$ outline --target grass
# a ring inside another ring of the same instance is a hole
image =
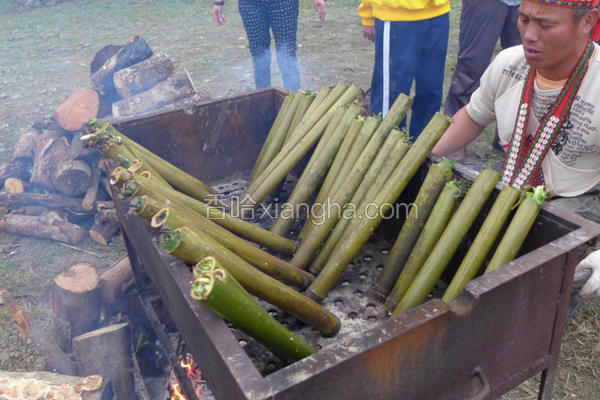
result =
[[[210,1],[126,0],[76,0],[20,14],[12,13],[0,15],[0,162],[10,157],[19,132],[36,120],[50,114],[58,103],[75,89],[89,84],[89,64],[97,51],[106,44],[122,44],[138,33],[148,41],[153,50],[167,53],[178,67],[187,69],[198,88],[208,92],[215,98],[239,93],[253,88],[252,68],[244,30],[234,1],[227,2],[224,11],[228,23],[218,28],[212,19]],[[355,83],[363,88],[369,88],[373,59],[373,46],[362,37],[360,22],[356,12],[359,0],[336,0],[327,2],[328,16],[323,23],[314,16],[311,0],[300,0],[301,6],[298,34],[298,53],[304,88],[314,90],[341,80]],[[99,258],[67,248],[52,242],[12,236],[0,233],[0,268],[1,286],[8,287],[27,311],[45,320],[49,314],[49,290],[52,278],[77,262],[87,262],[101,269],[108,265],[124,252],[122,239],[113,240],[106,249],[87,241],[82,247],[99,253],[104,252],[107,257]],[[579,309],[566,330],[554,398],[596,400],[600,391],[600,304],[588,302]],[[17,334],[4,310],[0,306],[0,354],[5,351],[22,351],[27,345],[25,339]],[[456,62],[460,1],[452,0],[451,29],[446,69],[446,89]],[[486,161],[499,156],[489,146],[493,130],[489,128],[469,150],[469,160]],[[533,378],[505,395],[503,399],[536,399],[537,382]],[[31,369],[38,365],[28,357],[16,357],[6,361],[0,360],[0,368]],[[0,12],[14,5],[15,0],[0,0]],[[273,65],[273,84],[280,85],[281,79],[277,67]]]

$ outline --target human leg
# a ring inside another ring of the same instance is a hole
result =
[[[249,46],[253,62],[255,84],[257,89],[270,86],[271,84],[271,73],[270,69],[271,59],[270,42],[271,42],[269,18],[266,12],[266,7],[264,3],[250,0],[239,0],[238,7],[249,42]]]
[[[506,48],[514,46],[521,44],[521,37],[518,28],[517,23],[519,15],[519,6],[511,6],[513,7],[508,7],[508,11],[504,22],[504,26],[500,37],[501,41],[502,48]]]
[[[300,86],[300,75],[296,53],[297,47],[297,41],[298,0],[278,0],[274,1],[266,2],[268,9],[273,36],[276,44],[276,52],[279,67],[282,73],[283,83],[285,88],[291,91],[297,91]]]

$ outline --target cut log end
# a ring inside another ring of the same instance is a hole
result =
[[[97,116],[99,109],[99,98],[98,93],[93,89],[86,86],[75,91],[59,104],[53,113],[53,117],[63,129],[71,131],[76,131],[82,128],[84,123]]]
[[[99,283],[99,278],[95,270],[92,265],[84,263],[73,265],[68,271],[57,276],[54,281],[57,286],[64,290],[75,293],[81,293],[91,291],[97,288]]]

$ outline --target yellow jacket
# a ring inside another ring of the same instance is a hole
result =
[[[374,18],[386,21],[413,21],[433,18],[450,12],[450,4],[449,0],[363,0],[359,6],[358,12],[363,21],[363,25],[370,26],[374,25]]]

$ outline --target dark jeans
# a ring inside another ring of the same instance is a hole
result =
[[[452,116],[461,108],[469,102],[471,95],[479,86],[480,78],[490,62],[495,46],[500,36],[502,48],[514,46],[522,43],[517,27],[519,6],[507,6],[498,0],[463,0],[461,13],[458,60],[452,79],[445,106],[445,113]]]
[[[385,113],[389,109],[400,93],[409,94],[413,81],[415,82],[415,96],[412,108],[409,134],[415,139],[441,105],[443,86],[445,60],[448,41],[449,25],[449,13],[435,18],[417,21],[397,21],[387,22],[375,19],[375,63],[373,73],[371,89],[371,113],[375,115],[381,112]],[[386,23],[389,27],[389,52],[384,51],[384,43],[386,39]]]
[[[255,84],[257,89],[270,86],[271,82],[271,30],[275,41],[278,64],[282,73],[283,83],[285,88],[292,91],[298,90],[300,85],[300,76],[296,54],[296,42],[298,11],[298,0],[274,0],[268,1],[246,0],[239,0],[239,10],[249,42],[249,46],[253,61]]]

